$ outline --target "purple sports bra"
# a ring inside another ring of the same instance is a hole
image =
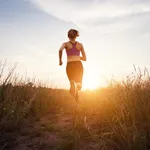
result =
[[[66,50],[67,57],[68,56],[80,56],[80,49],[79,51],[76,47],[77,42],[74,43],[70,42],[72,44],[72,48],[70,50]]]

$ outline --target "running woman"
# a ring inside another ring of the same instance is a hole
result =
[[[76,95],[76,89],[81,90],[82,86],[82,81],[84,68],[83,67],[81,60],[84,61],[86,61],[86,54],[83,45],[77,41],[76,40],[77,37],[79,37],[79,33],[78,31],[74,29],[70,29],[68,32],[68,36],[69,40],[68,42],[64,42],[62,45],[59,50],[59,65],[61,66],[63,64],[62,59],[62,53],[64,49],[66,50],[67,58],[66,72],[70,83],[70,91],[71,95],[75,97]],[[80,52],[83,55],[81,56],[80,57]]]

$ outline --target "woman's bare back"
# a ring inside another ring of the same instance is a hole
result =
[[[65,49],[68,50],[72,49],[73,47],[72,43],[69,41],[64,43],[66,44],[64,45],[66,45]],[[82,44],[78,42],[76,44],[76,50],[77,48],[80,52],[82,48]]]

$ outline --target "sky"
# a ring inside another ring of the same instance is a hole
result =
[[[72,28],[79,30],[80,36],[77,40],[83,44],[87,57],[87,61],[83,62],[84,68],[84,80],[85,88],[105,85],[106,79],[113,77],[120,78],[129,74],[134,70],[133,65],[142,68],[146,67],[150,70],[150,43],[149,45],[150,37],[150,0],[85,0],[83,1],[75,0],[1,0],[0,1],[0,60],[3,61],[7,59],[7,67],[10,68],[16,63],[17,63],[16,71],[22,76],[26,75],[32,78],[35,78],[59,88],[69,88],[69,83],[66,74],[65,67],[66,69],[66,55],[64,50],[63,55],[63,65],[61,68],[58,64],[58,51],[62,43],[68,41],[67,34],[68,30]]]

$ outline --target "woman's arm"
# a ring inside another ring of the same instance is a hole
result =
[[[59,50],[59,65],[61,66],[63,64],[62,59],[62,53],[63,49],[67,46],[65,45],[67,44],[63,43]]]
[[[81,44],[82,47],[81,48],[82,57],[80,57],[81,60],[86,61],[87,59],[86,60],[86,55],[83,45]]]

